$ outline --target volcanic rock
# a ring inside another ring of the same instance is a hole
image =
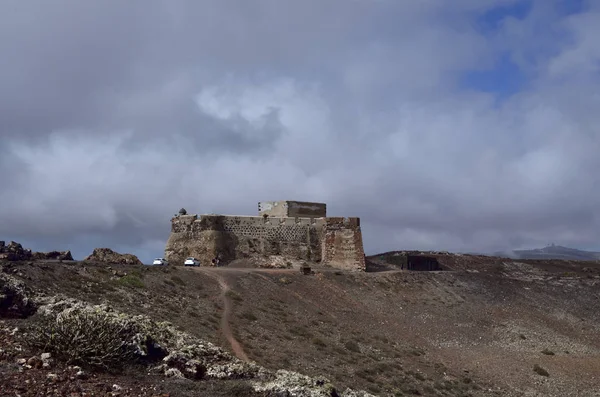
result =
[[[95,248],[93,253],[84,259],[84,261],[98,262],[115,264],[138,265],[144,265],[135,255],[129,254],[121,254],[114,251],[108,248]]]
[[[37,308],[29,296],[29,292],[23,282],[5,274],[0,274],[0,317],[17,318],[25,318],[34,313]]]
[[[72,261],[73,259],[71,252],[68,250],[65,251],[35,252],[33,254],[32,259],[37,260],[61,260]]]
[[[4,241],[0,241],[0,260],[19,261],[29,260],[32,258],[32,254],[31,250],[23,248],[21,244],[11,241],[7,246]]]

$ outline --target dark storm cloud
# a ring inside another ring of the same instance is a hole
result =
[[[326,201],[332,215],[362,216],[368,251],[407,248],[474,250],[492,250],[557,242],[591,248],[600,237],[598,157],[598,47],[594,45],[600,20],[597,10],[590,6],[571,16],[561,16],[553,2],[537,1],[523,20],[507,16],[491,36],[475,30],[474,19],[496,6],[516,3],[512,0],[447,2],[434,0],[417,2],[316,0],[306,1],[119,1],[88,2],[68,1],[7,2],[0,6],[0,167],[4,189],[0,191],[0,239],[19,239],[45,247],[72,248],[80,257],[97,244],[129,249],[147,258],[159,254],[169,233],[169,218],[182,206],[192,212],[255,213],[257,200],[288,199]],[[493,67],[496,59],[507,51],[528,79],[521,91],[498,104],[493,95],[458,85],[461,73]]]

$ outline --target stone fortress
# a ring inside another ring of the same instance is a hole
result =
[[[314,262],[346,270],[365,271],[365,258],[359,217],[326,217],[326,204],[295,201],[258,202],[258,216],[237,216],[207,214],[201,215],[189,215],[183,212],[171,219],[171,233],[165,249],[165,257],[171,264],[180,264],[188,257],[194,257],[199,260],[202,266],[211,266],[213,258],[219,256],[223,265],[239,259],[258,258],[277,256],[290,260]]]

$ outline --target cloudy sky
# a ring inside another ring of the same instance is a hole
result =
[[[330,216],[361,216],[367,253],[398,249],[432,249],[462,251],[485,251],[538,247],[553,243],[586,249],[600,249],[600,0],[134,0],[47,0],[6,1],[0,3],[0,240],[16,240],[35,250],[70,249],[79,259],[98,246],[136,253],[145,261],[162,254],[169,233],[171,216],[182,207],[193,213],[256,214],[258,201],[286,199],[326,202]]]

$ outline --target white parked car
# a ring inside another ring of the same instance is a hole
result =
[[[168,265],[168,261],[166,259],[162,258],[155,258],[153,262],[153,265],[160,265],[160,266],[164,265]]]
[[[185,260],[184,265],[185,266],[200,266],[200,264],[196,259],[192,257],[189,257]]]

